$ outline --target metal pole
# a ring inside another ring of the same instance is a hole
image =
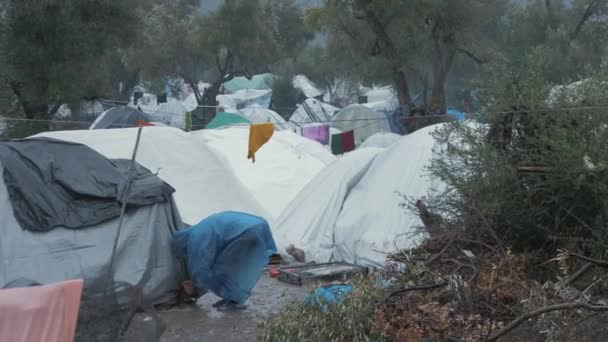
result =
[[[126,182],[123,193],[120,200],[122,206],[117,232],[114,240],[111,257],[108,274],[108,282],[104,290],[104,297],[107,290],[114,279],[113,269],[114,261],[122,227],[124,223],[124,219],[126,211],[128,199],[135,168],[135,161],[140,141],[142,131],[144,127],[139,127],[137,134],[136,141],[132,156],[130,163]]]

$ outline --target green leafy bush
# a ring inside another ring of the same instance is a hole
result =
[[[384,341],[385,339],[381,332],[374,331],[373,326],[377,304],[386,296],[386,290],[380,286],[376,278],[370,276],[353,281],[354,290],[342,304],[336,304],[328,303],[328,309],[325,313],[318,307],[298,303],[289,306],[264,324],[262,333],[259,340],[268,342],[313,341]]]

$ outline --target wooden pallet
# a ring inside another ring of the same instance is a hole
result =
[[[314,263],[312,264],[308,264],[296,266],[287,266],[279,268],[279,275],[278,279],[281,281],[297,285],[302,285],[307,282],[318,280],[343,279],[359,274],[368,274],[368,269],[364,267],[346,263],[324,263],[318,264]]]

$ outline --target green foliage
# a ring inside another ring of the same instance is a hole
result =
[[[312,32],[305,26],[303,13],[294,0],[270,0],[266,5],[264,14],[272,19],[272,34],[280,50],[279,53],[287,59],[297,59],[300,52],[313,37]]]
[[[431,172],[447,185],[446,192],[434,198],[435,206],[458,226],[463,227],[469,238],[476,240],[493,239],[493,231],[498,238],[519,251],[534,251],[551,254],[561,247],[600,258],[605,256],[608,239],[608,232],[605,227],[608,223],[608,154],[604,147],[608,142],[608,117],[603,106],[593,110],[552,110],[546,108],[547,89],[541,66],[537,66],[527,77],[512,77],[504,70],[485,84],[486,96],[492,100],[485,105],[492,110],[508,110],[513,107],[526,109],[513,111],[511,140],[500,149],[487,141],[488,125],[468,123],[447,124],[436,136],[447,145],[443,157],[432,162]],[[591,91],[607,88],[598,80],[588,86],[585,100],[588,105],[605,106],[605,93]],[[509,114],[491,114],[483,121],[491,123],[502,123],[508,132]]]
[[[0,139],[23,139],[42,132],[48,131],[48,124],[43,122],[14,122],[8,124],[5,130],[0,133]]]
[[[372,324],[377,304],[387,296],[386,290],[379,286],[376,278],[372,276],[356,280],[353,284],[355,288],[343,304],[335,304],[329,303],[327,312],[321,311],[318,307],[296,304],[289,306],[264,324],[262,336],[258,340],[267,342],[316,341],[382,341],[386,340],[380,331],[374,331]]]
[[[279,73],[272,83],[272,99],[271,108],[278,113],[280,113],[283,118],[288,119],[295,109],[300,99],[300,94],[298,90],[293,87],[293,83],[294,73],[287,68]]]
[[[118,86],[108,75],[112,64],[120,59],[121,48],[127,46],[136,38],[139,22],[134,10],[140,0],[114,1],[101,0],[91,1],[45,1],[34,6],[28,1],[9,0],[6,4],[6,11],[3,17],[2,44],[2,69],[3,76],[21,88],[21,98],[32,104],[45,105],[54,101],[75,101],[85,96],[103,95]]]

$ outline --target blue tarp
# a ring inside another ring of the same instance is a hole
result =
[[[269,261],[269,257],[278,252],[267,221],[262,218],[239,212],[222,212],[208,217],[196,225],[175,234],[172,243],[173,249],[177,257],[186,260],[191,279],[196,287],[210,290],[218,296],[242,304],[247,300]]]
[[[323,312],[327,312],[328,308],[327,304],[339,304],[343,303],[346,298],[353,290],[353,286],[349,284],[340,284],[338,285],[330,285],[318,288],[315,292],[310,295],[305,299],[304,304],[309,305],[318,306]]]
[[[453,117],[458,121],[462,121],[465,120],[465,113],[459,111],[454,109],[448,109],[447,114]]]

